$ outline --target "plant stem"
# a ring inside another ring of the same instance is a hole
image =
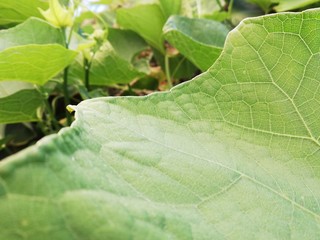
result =
[[[54,128],[54,130],[59,130],[59,128],[60,128],[58,123],[55,117],[52,109],[48,100],[49,99],[44,99],[44,103],[46,108],[48,112],[48,114],[50,119],[49,120],[52,124]]]
[[[216,2],[218,5],[221,11],[222,9],[223,11],[223,7],[220,1],[221,0],[216,0]]]
[[[169,57],[168,54],[165,54],[165,72],[166,76],[169,89],[172,88],[173,85],[172,82],[170,71],[169,61]]]
[[[87,60],[89,59],[84,58],[84,73],[85,87],[86,87],[89,92],[90,90],[90,75],[91,61]]]
[[[43,98],[43,103],[44,101],[45,108],[48,114],[48,126],[50,127],[51,131],[52,132],[60,129],[59,125],[55,117],[54,113],[50,104],[48,100],[48,97],[46,92],[42,86],[37,86],[37,89],[41,94]],[[51,125],[52,125],[54,129],[52,129]]]
[[[63,88],[64,96],[65,108],[70,104],[70,99],[68,87],[68,76],[69,68],[68,66],[64,69],[63,78]],[[66,28],[62,28],[64,29],[61,29],[63,34],[62,34],[64,38],[65,46],[68,50],[69,47],[69,43],[71,38],[72,29],[71,28],[68,37],[67,36]],[[72,122],[71,116],[67,109],[65,109],[65,111],[67,121],[67,125],[70,126]]]
[[[70,103],[70,99],[68,87],[68,75],[69,67],[66,67],[64,70],[63,81],[63,85],[64,97],[65,107],[67,107]],[[67,125],[70,126],[72,122],[71,116],[67,109],[65,109],[67,121]]]

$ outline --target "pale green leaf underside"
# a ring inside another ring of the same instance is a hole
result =
[[[0,124],[8,123],[27,122],[35,121],[39,121],[39,116],[38,118],[37,112],[38,108],[42,106],[44,101],[41,95],[38,90],[32,89],[26,89],[17,92],[11,95],[4,97],[0,97]]]
[[[0,25],[15,23],[14,24],[20,23],[32,16],[37,17],[42,17],[38,9],[38,7],[45,9],[48,7],[48,3],[46,1],[38,0],[1,0],[0,3],[0,14],[1,18],[0,21]]]
[[[77,52],[69,50],[57,44],[40,45],[34,44],[27,45],[8,48],[0,52],[0,81],[4,80],[23,81],[42,85],[62,70],[72,62],[77,53]]]
[[[76,107],[77,120],[72,127],[42,141],[37,146],[1,163],[0,172],[0,215],[5,217],[0,219],[0,239],[92,239],[96,240],[113,239],[317,239],[320,234],[320,146],[319,141],[320,91],[319,72],[320,13],[318,9],[300,14],[293,13],[275,15],[246,20],[228,35],[225,47],[220,57],[208,71],[192,81],[181,85],[166,93],[155,94],[141,98],[104,98],[85,101]]]
[[[180,16],[172,16],[167,22],[163,30],[165,39],[167,40],[183,54],[187,58],[203,71],[207,70],[214,62],[219,56],[222,50],[224,43],[226,37],[229,31],[227,27],[223,24],[211,20],[201,19],[192,19]]]

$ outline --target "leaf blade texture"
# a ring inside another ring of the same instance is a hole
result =
[[[41,45],[35,44],[28,44],[30,45],[25,45],[8,48],[0,52],[0,69],[1,67],[0,76],[0,81],[20,81],[33,83],[41,85],[45,83],[52,77],[56,75],[67,66],[71,63],[77,54],[77,52],[67,49],[57,44],[45,44]]]
[[[173,88],[170,92],[154,94],[146,97],[103,98],[84,101],[75,107],[77,120],[73,126],[41,141],[36,146],[0,163],[0,214],[8,217],[0,219],[0,225],[5,230],[0,232],[0,237],[10,239],[50,239],[54,237],[61,239],[104,239],[108,238],[123,239],[133,238],[158,239],[317,239],[320,231],[319,183],[320,129],[318,118],[319,87],[318,66],[320,31],[314,21],[319,21],[320,10],[311,10],[301,13],[288,13],[248,19],[228,35],[225,47],[220,57],[209,70],[193,80]]]
[[[0,25],[13,24],[18,24],[24,21],[30,17],[37,17],[42,18],[41,14],[40,13],[37,8],[39,7],[44,8],[48,7],[48,3],[40,0],[18,0],[14,1],[1,1],[0,4],[0,10],[1,16]]]

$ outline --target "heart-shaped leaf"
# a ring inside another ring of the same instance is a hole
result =
[[[155,94],[141,98],[102,98],[85,101],[75,107],[77,120],[72,127],[43,140],[36,146],[0,163],[0,213],[1,239],[159,239],[317,239],[320,234],[320,167],[320,126],[319,122],[320,82],[319,70],[320,14],[319,9],[297,14],[293,13],[272,15],[246,20],[230,33],[221,56],[206,73],[165,93]]]

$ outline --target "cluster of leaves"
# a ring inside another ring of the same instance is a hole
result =
[[[320,10],[311,10],[300,13],[282,13],[245,20],[226,37],[229,30],[247,13],[235,14],[240,6],[232,1],[143,1],[98,1],[94,4],[109,7],[100,13],[80,10],[84,8],[79,2],[65,7],[56,1],[22,1],[0,3],[5,16],[0,22],[5,29],[0,31],[1,53],[0,89],[4,96],[0,98],[0,120],[5,130],[2,145],[27,143],[70,124],[73,118],[65,110],[66,106],[76,111],[76,120],[71,127],[43,139],[35,146],[0,162],[0,217],[0,239],[239,239],[316,239],[320,233],[319,183],[320,134],[319,115],[320,89],[319,74]],[[261,7],[265,13],[303,8],[318,1],[259,1],[249,0]],[[201,72],[205,72],[192,80],[175,87],[167,92],[137,97],[94,98],[109,95],[142,95],[156,91],[166,90]]]

